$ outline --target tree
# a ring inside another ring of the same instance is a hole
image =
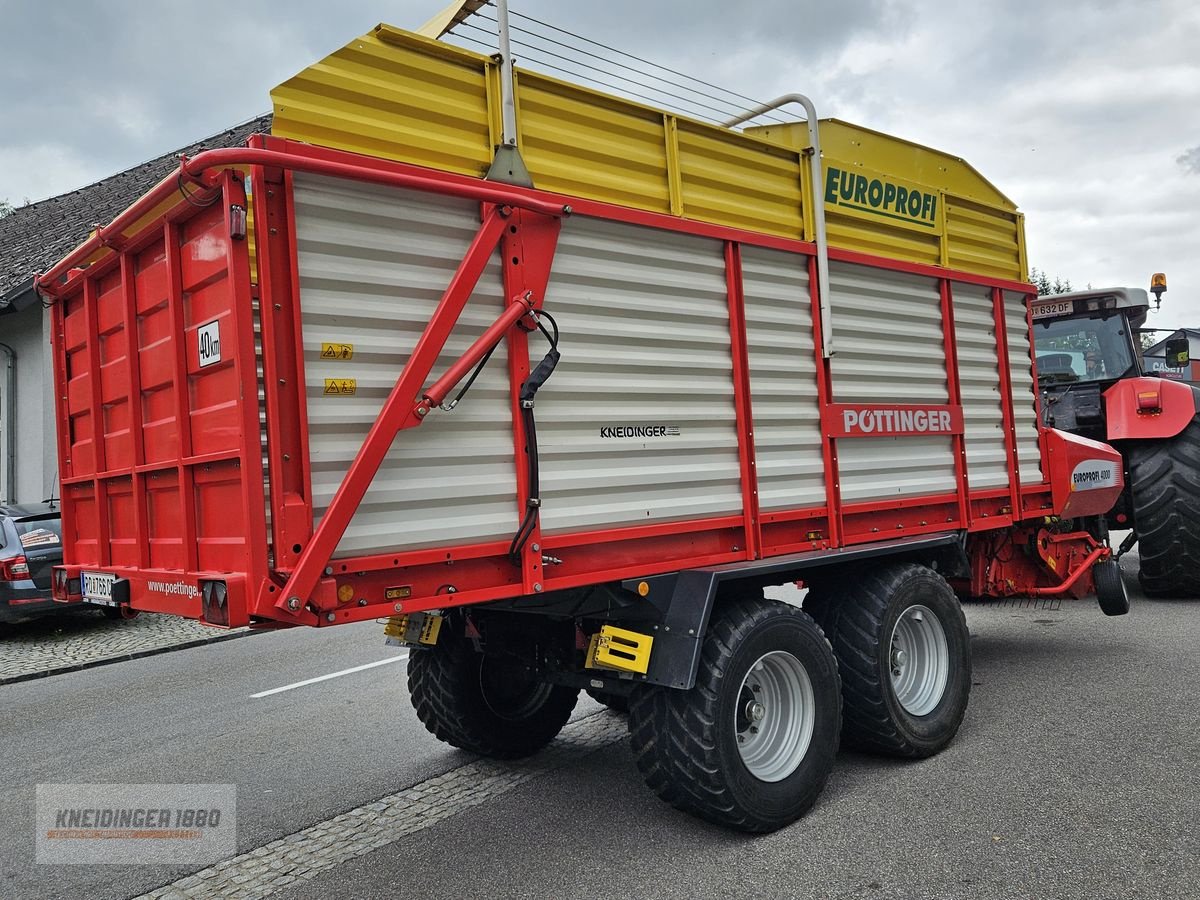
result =
[[[16,210],[10,202],[6,199],[0,201],[0,220],[11,214]]]
[[[1030,282],[1036,286],[1039,295],[1066,293],[1072,291],[1072,285],[1069,279],[1065,279],[1056,275],[1052,282],[1048,273],[1033,266],[1030,273]]]

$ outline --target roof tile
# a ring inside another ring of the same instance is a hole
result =
[[[271,117],[268,113],[84,187],[22,207],[0,220],[0,303],[28,282],[36,272],[44,271],[86,239],[96,224],[106,224],[177,166],[180,152],[192,156],[203,149],[243,146],[251,134],[270,132]]]

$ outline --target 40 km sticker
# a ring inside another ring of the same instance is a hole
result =
[[[356,394],[356,379],[350,378],[326,378],[324,381],[324,395],[340,395],[345,396]]]
[[[1094,460],[1088,460],[1078,464],[1073,470],[1071,478],[1071,491],[1084,491],[1115,487],[1120,483],[1116,464],[1110,461]]]
[[[199,366],[203,368],[220,362],[222,358],[221,351],[219,320],[214,320],[198,327],[197,332]]]

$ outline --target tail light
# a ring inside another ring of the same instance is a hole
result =
[[[67,570],[64,566],[54,566],[52,570],[52,594],[55,600],[66,602],[79,597],[82,591],[80,578],[69,578]]]
[[[31,576],[27,558],[23,555],[0,561],[0,580],[9,582],[27,580]]]
[[[214,625],[229,626],[228,588],[224,581],[202,581],[200,585],[202,602],[202,617],[205,622]]]
[[[1154,413],[1161,412],[1161,402],[1160,391],[1156,388],[1151,389],[1139,390],[1136,395],[1138,413]]]

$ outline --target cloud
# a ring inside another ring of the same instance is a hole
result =
[[[98,167],[85,154],[66,144],[53,142],[34,142],[19,146],[0,146],[0,172],[5,174],[0,180],[0,200],[6,199],[14,205],[20,206],[27,200],[34,201],[98,180],[110,173]]]
[[[759,0],[734,4],[712,0],[610,0],[600,3],[512,0],[513,10],[758,99],[801,90],[813,98],[821,115],[842,118],[963,156],[1025,211],[1030,262],[1079,283],[1143,282],[1149,271],[1169,271],[1176,300],[1169,313],[1181,324],[1200,325],[1200,260],[1194,253],[1200,205],[1200,91],[1200,6],[1187,0],[1068,0],[1053,4],[1024,0],[978,5],[939,0]],[[38,198],[77,187],[266,111],[271,87],[382,21],[416,28],[446,0],[295,0],[291,3],[209,0],[201,22],[186,5],[117,0],[98,5],[0,1],[7,42],[0,66],[0,198]],[[545,26],[515,16],[517,27],[548,36]],[[520,39],[552,46],[526,32]]]
[[[201,23],[186,5],[165,3],[149,7],[136,0],[117,0],[101,5],[40,3],[0,0],[0,20],[5,22],[6,49],[0,56],[0,148],[8,157],[28,160],[19,168],[0,167],[0,197],[29,195],[35,199],[79,187],[81,182],[64,180],[83,170],[90,180],[101,178],[270,110],[269,89],[295,72],[378,23],[384,3],[347,0],[334,4],[300,0],[293,4],[249,4],[227,0],[210,0]],[[58,168],[29,178],[41,148],[49,146],[82,162],[78,169]]]

